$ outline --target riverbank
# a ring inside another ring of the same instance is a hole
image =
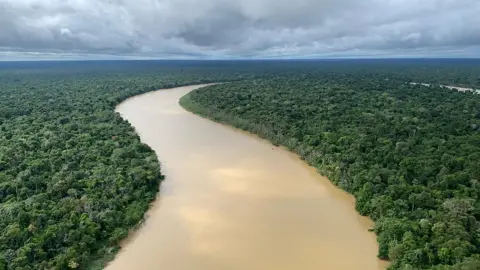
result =
[[[219,85],[190,93],[182,102],[200,109],[199,113],[221,122],[225,122],[264,137],[297,153],[339,187],[355,195],[357,211],[375,221],[375,231],[379,245],[378,254],[381,259],[390,259],[391,269],[405,268],[425,269],[437,266],[453,270],[477,262],[476,239],[467,237],[476,231],[466,220],[475,220],[475,184],[468,180],[475,178],[478,159],[470,154],[477,148],[479,98],[472,94],[462,94],[439,88],[416,87],[369,77],[345,81],[345,85],[338,85],[322,78],[305,79],[302,75],[287,78],[276,78],[237,82],[227,86]],[[454,224],[462,234],[431,233],[432,226],[442,222]],[[460,220],[452,212],[450,205],[465,204],[469,210],[463,213]],[[460,254],[444,247],[453,241],[457,241],[466,247]],[[462,157],[462,166],[452,167],[454,157]],[[463,194],[466,189],[472,197],[451,197],[451,194]],[[449,258],[443,252],[452,252]]]
[[[158,91],[131,98],[117,107],[117,111],[134,126],[142,141],[153,148],[162,162],[162,170],[167,177],[144,225],[128,239],[115,260],[108,266],[107,270],[140,269],[191,269],[192,264],[199,270],[232,269],[346,269],[383,269],[382,263],[376,258],[377,246],[375,236],[367,230],[372,226],[371,221],[355,212],[353,197],[340,190],[294,155],[280,148],[273,147],[269,142],[189,113],[178,105],[179,98],[200,86]]]

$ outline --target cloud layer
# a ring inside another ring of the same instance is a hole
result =
[[[214,58],[358,56],[373,56],[377,55],[394,56],[410,55],[461,56],[480,57],[480,1],[475,0],[276,0],[0,0],[0,55],[37,54],[114,55],[163,58],[170,57]]]

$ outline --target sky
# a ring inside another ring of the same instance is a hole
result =
[[[0,60],[71,59],[173,59],[326,58],[455,57],[480,57],[480,0],[0,0]]]

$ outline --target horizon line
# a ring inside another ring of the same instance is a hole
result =
[[[92,62],[137,61],[196,61],[200,62],[203,61],[207,62],[222,61],[246,61],[244,62],[253,61],[324,61],[347,60],[480,60],[480,56],[476,57],[337,57],[315,58],[229,58],[206,58],[202,59],[198,58],[186,59],[171,59],[167,58],[149,59],[141,59],[143,58],[135,59],[100,59],[61,59],[63,58],[55,59],[11,59],[13,60],[5,59],[0,59],[0,63],[13,62]]]

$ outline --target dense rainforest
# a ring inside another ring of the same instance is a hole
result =
[[[380,257],[391,259],[395,268],[427,268],[433,265],[458,265],[439,269],[477,269],[478,265],[479,216],[478,189],[480,148],[479,143],[479,96],[456,93],[442,89],[410,85],[407,81],[480,87],[480,65],[478,60],[332,60],[327,61],[136,61],[22,62],[0,63],[0,270],[26,269],[99,269],[117,252],[119,242],[142,221],[145,212],[158,191],[163,177],[156,154],[141,141],[133,128],[114,111],[115,106],[126,98],[155,89],[210,82],[230,82],[193,93],[183,101],[198,112],[251,131],[294,150],[341,187],[353,193],[358,198],[357,209],[375,220],[380,244]]]
[[[326,73],[283,76],[217,85],[194,91],[182,98],[181,103],[187,109],[217,121],[226,123],[251,132],[294,151],[337,185],[357,197],[356,208],[361,214],[371,217],[375,222],[375,232],[380,246],[379,258],[391,260],[391,269],[480,269],[480,94],[462,93],[434,86],[430,87],[409,84],[402,79],[394,79],[383,73],[365,76],[361,73]]]
[[[101,64],[101,68],[91,64],[53,64],[43,63],[0,70],[0,269],[52,269],[95,268],[89,264],[97,259],[98,268],[102,267],[102,259],[112,257],[120,240],[127,236],[130,229],[138,225],[150,203],[156,196],[160,183],[163,178],[156,155],[147,145],[143,144],[133,128],[114,111],[114,106],[127,97],[160,88],[196,83],[213,78],[217,81],[222,80],[222,75],[211,76],[206,68],[199,71],[186,71],[188,67],[158,67],[153,71],[147,67],[132,69],[127,66],[120,68],[115,64]]]

